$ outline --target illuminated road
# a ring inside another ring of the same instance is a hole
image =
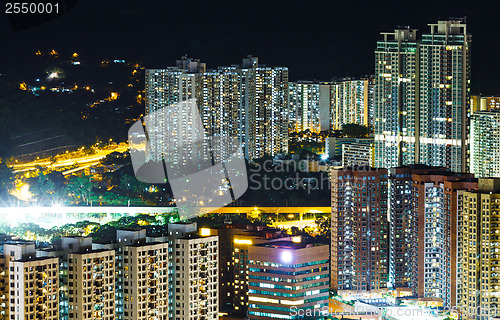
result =
[[[141,207],[109,206],[63,206],[41,207],[17,207],[0,207],[0,224],[5,224],[13,226],[22,223],[35,223],[43,227],[47,227],[60,226],[69,223],[86,220],[104,223],[126,216],[134,216],[142,213],[151,215],[165,213],[173,213],[177,212],[177,207],[163,207],[145,206]],[[279,211],[281,214],[285,214],[312,211],[327,211],[330,207],[265,207],[266,211],[275,212]],[[229,207],[219,208],[207,207],[204,212],[235,214],[239,212],[244,213],[252,210],[254,207]],[[277,227],[286,228],[290,228],[293,226],[306,227],[315,225],[315,220],[305,219],[286,222],[280,222]]]
[[[285,229],[291,229],[292,227],[296,227],[300,229],[309,228],[313,228],[317,227],[316,220],[314,219],[308,219],[306,220],[295,220],[291,221],[275,222],[271,223],[271,226],[276,228]]]
[[[246,213],[251,211],[257,209],[263,213],[284,214],[309,213],[331,213],[331,207],[296,207],[291,206],[287,207],[231,207],[215,208],[209,212],[225,214],[226,213],[230,214],[231,213]]]
[[[68,223],[73,223],[85,220],[102,223],[106,223],[110,221],[118,219],[125,216],[134,216],[138,214],[150,214],[173,213],[177,212],[177,207],[129,207],[107,206],[55,206],[53,207],[0,207],[0,224],[5,224],[13,226],[23,223],[34,223],[46,228],[50,228],[54,226],[61,226]]]
[[[16,164],[12,165],[13,171],[15,173],[19,173],[34,170],[38,168],[55,170],[57,168],[62,168],[76,165],[77,167],[63,172],[63,174],[68,174],[73,173],[98,164],[100,160],[101,160],[111,153],[116,152],[122,153],[128,151],[128,145],[125,143],[121,143],[115,146],[111,146],[101,149],[97,149],[96,153],[91,155],[81,156],[67,159],[63,159],[52,161],[45,159],[37,160],[32,162],[21,164]],[[63,157],[68,155],[58,155],[57,157]]]

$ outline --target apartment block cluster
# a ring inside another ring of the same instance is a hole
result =
[[[35,243],[23,241],[5,241],[0,262],[2,291],[0,297],[0,318],[5,319],[121,319],[217,319],[219,315],[218,302],[219,265],[218,252],[218,236],[200,236],[195,224],[170,224],[169,235],[158,237],[147,237],[145,229],[129,230],[117,230],[115,243],[93,243],[90,237],[65,237],[50,248],[36,248]]]
[[[455,308],[461,312],[463,319],[490,319],[500,316],[498,305],[500,290],[498,286],[498,227],[500,204],[500,178],[475,178],[471,173],[454,173],[445,168],[422,165],[409,165],[388,169],[377,169],[369,167],[352,167],[341,169],[331,169],[332,190],[331,251],[331,289],[337,292],[353,290],[375,292],[386,289],[393,289],[405,295],[438,303],[447,309]]]
[[[329,297],[329,246],[325,244],[319,244],[299,236],[290,236],[282,230],[267,227],[233,226],[225,226],[220,228],[204,229],[205,234],[218,234],[220,241],[219,254],[221,267],[219,293],[220,291],[220,309],[222,314],[230,314],[236,317],[256,320],[261,319],[294,319],[293,307],[313,313],[321,317],[321,311],[328,307]]]
[[[185,57],[177,61],[176,66],[163,69],[147,69],[146,74],[146,125],[149,131],[150,142],[147,154],[148,160],[157,161],[163,158],[170,162],[174,162],[181,148],[192,149],[188,141],[197,140],[200,134],[193,112],[198,110],[205,135],[212,137],[236,139],[242,146],[247,159],[259,158],[267,154],[273,156],[288,152],[288,132],[297,132],[308,131],[317,133],[321,131],[338,130],[342,129],[343,124],[352,123],[369,126],[373,117],[373,78],[359,79],[348,78],[327,82],[313,82],[309,81],[289,82],[288,68],[259,66],[257,57],[248,56],[240,65],[207,70],[205,63]]]
[[[105,319],[150,317],[176,319],[213,319],[221,311],[245,315],[252,319],[291,319],[292,307],[315,310],[328,305],[328,291],[377,291],[392,288],[421,299],[437,301],[447,308],[457,307],[467,311],[463,319],[488,319],[500,316],[499,303],[500,136],[500,98],[470,95],[470,66],[471,38],[464,20],[454,19],[429,25],[430,30],[419,35],[416,29],[405,27],[381,35],[375,50],[375,76],[359,79],[343,79],[327,82],[302,81],[289,82],[288,68],[260,66],[256,57],[248,57],[239,65],[208,70],[203,62],[184,57],[172,68],[146,70],[146,111],[149,134],[148,160],[176,161],[178,150],[196,148],[188,144],[202,133],[191,129],[197,112],[205,135],[236,138],[243,147],[247,159],[288,153],[289,132],[315,132],[340,130],[346,124],[359,124],[373,128],[373,138],[328,138],[325,154],[342,156],[341,168],[331,167],[331,246],[321,245],[289,237],[271,229],[253,230],[233,228],[201,229],[198,237],[186,238],[188,226],[174,227],[162,244],[118,234],[117,243],[108,248],[91,244],[92,252],[78,253],[86,246],[63,239],[61,250],[16,251],[5,246],[6,282],[10,288],[5,306],[11,317],[24,310],[51,310],[46,315],[59,314],[81,319],[96,314]],[[477,316],[477,308],[491,312],[485,316]],[[174,126],[167,125],[172,118],[178,119]],[[52,292],[62,287],[60,296]],[[88,258],[77,254],[93,254]],[[132,263],[131,257],[141,257]]]
[[[224,141],[228,137],[242,145],[246,159],[251,159],[288,153],[289,132],[313,132],[341,130],[345,124],[358,124],[373,128],[373,137],[367,142],[339,141],[347,150],[330,154],[332,142],[327,142],[325,155],[341,158],[341,164],[371,165],[375,167],[388,168],[417,163],[446,167],[456,172],[471,172],[480,177],[499,177],[500,171],[497,150],[500,144],[499,115],[500,97],[470,96],[470,58],[471,36],[463,19],[453,19],[429,25],[430,31],[419,35],[416,29],[405,27],[382,33],[375,50],[375,75],[364,78],[347,78],[328,81],[289,81],[289,70],[285,67],[268,67],[259,65],[258,58],[250,56],[244,59],[242,64],[208,70],[205,63],[185,57],[177,61],[176,66],[163,69],[148,69],[146,73],[146,115],[148,115],[149,145],[146,159],[156,161],[163,159],[172,162],[181,157],[177,153],[185,149],[184,154],[193,155],[190,142],[205,135]],[[194,106],[170,108],[168,112],[158,112],[166,107],[189,102]],[[195,121],[192,114],[196,111],[200,113],[199,121]],[[232,150],[222,150],[222,156]]]
[[[329,293],[329,246],[317,244],[288,235],[282,230],[265,227],[243,226],[226,226],[219,228],[197,228],[197,223],[177,223],[168,225],[168,234],[160,236],[148,236],[145,228],[117,230],[114,243],[96,243],[89,237],[64,237],[52,247],[37,248],[35,242],[4,240],[3,253],[0,257],[0,281],[1,285],[0,306],[1,319],[151,319],[199,320],[218,319],[221,314],[227,313],[252,319],[288,318],[293,307],[308,310],[320,310],[328,305]]]
[[[419,36],[417,30],[405,27],[390,33],[383,33],[375,51],[375,70],[373,100],[374,149],[364,148],[362,139],[351,141],[334,138],[326,143],[331,153],[340,151],[344,159],[341,168],[331,168],[331,289],[335,291],[376,291],[390,288],[418,299],[440,303],[446,308],[456,308],[461,311],[461,319],[492,319],[500,316],[497,257],[498,245],[497,217],[500,176],[498,171],[500,150],[498,120],[499,97],[470,96],[470,51],[471,37],[463,20],[454,19],[430,25],[430,32]]]

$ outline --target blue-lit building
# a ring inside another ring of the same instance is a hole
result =
[[[249,319],[322,319],[328,315],[329,289],[329,246],[302,242],[294,238],[295,241],[279,241],[250,246],[248,250],[248,298],[249,302],[248,315]]]

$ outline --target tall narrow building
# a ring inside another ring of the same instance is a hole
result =
[[[188,320],[217,319],[219,312],[219,295],[218,291],[219,279],[218,236],[198,234],[197,224],[176,223],[178,224],[169,224],[169,246],[171,250],[169,266],[169,318],[176,320]]]
[[[441,298],[446,309],[456,306],[457,302],[456,284],[458,261],[457,249],[458,219],[458,191],[463,190],[474,190],[478,187],[477,180],[470,174],[461,174],[450,172],[440,171],[435,168],[426,172],[412,173],[412,224],[411,245],[413,252],[411,259],[411,286],[415,295],[421,298]]]
[[[116,302],[116,319],[131,320],[142,320],[147,319],[168,320],[168,298],[169,294],[168,283],[168,242],[161,242],[147,241],[146,230],[117,230],[116,261],[116,286],[117,288],[116,293],[117,297]]]
[[[148,142],[146,146],[146,161],[159,161],[163,159],[167,162],[175,164],[182,164],[190,159],[185,159],[185,154],[191,154],[198,141],[203,140],[204,134],[200,125],[200,106],[202,102],[202,75],[205,71],[205,64],[195,60],[184,57],[174,66],[164,69],[150,69],[146,70],[145,90],[146,96],[145,122]]]
[[[500,177],[500,110],[496,109],[491,111],[475,111],[471,118],[470,133],[470,170],[477,178]]]
[[[331,274],[330,285],[332,290],[349,290],[368,291],[388,288],[389,239],[387,213],[387,170],[368,167],[347,167],[342,169],[331,169],[331,176]]]
[[[284,67],[267,67],[258,65],[258,59],[255,57],[249,57],[243,61],[241,69],[239,69],[243,84],[241,93],[245,111],[245,156],[249,159],[253,159],[262,157],[266,155],[274,156],[280,153],[288,153],[289,95],[288,68]]]
[[[331,107],[330,111],[331,115],[331,126],[332,130],[341,130],[344,124],[355,124],[367,126],[372,126],[371,119],[373,117],[372,108],[373,83],[374,79],[372,77],[359,79],[347,78],[341,80],[335,81],[331,84]]]
[[[406,164],[419,163],[417,142],[419,129],[417,80],[418,68],[418,52],[419,44],[417,40],[417,30],[406,28],[396,30],[392,33],[382,33],[383,40],[378,42],[375,52],[375,74],[374,107],[375,155],[375,167],[390,168]]]
[[[4,259],[5,265],[1,272],[7,274],[8,279],[6,279],[9,290],[4,292],[9,300],[8,304],[9,308],[8,312],[3,314],[1,318],[8,319],[35,319],[56,320],[60,319],[59,312],[59,259],[56,257],[36,257],[35,245],[27,243],[20,243],[16,244],[4,244]]]
[[[460,265],[458,269],[458,307],[461,313],[461,319],[468,320],[499,319],[500,315],[499,302],[499,289],[498,285],[500,268],[499,239],[500,229],[499,225],[500,213],[500,179],[479,179],[479,186],[478,191],[460,191],[459,196],[459,214],[462,218],[461,233],[458,240],[458,249],[460,257]]]
[[[300,132],[308,130],[312,132],[320,132],[320,85],[312,82],[290,82],[289,85],[290,108],[289,117],[289,130],[293,132]]]
[[[420,154],[420,162],[433,166],[441,166],[449,168],[455,172],[468,172],[467,156],[468,140],[468,118],[470,70],[470,50],[471,37],[467,32],[467,27],[463,20],[450,20],[448,21],[440,21],[436,24],[429,24],[431,32],[422,35],[419,53],[419,96],[420,136],[419,140]]]
[[[85,320],[86,319],[98,319],[111,320],[116,318],[115,313],[115,250],[92,250],[92,238],[66,237],[62,239],[62,248],[64,252],[64,266],[63,270],[65,287],[65,294],[64,305],[67,306],[67,315],[69,319]]]
[[[299,132],[308,130],[316,133],[329,130],[330,114],[330,90],[331,84],[318,82],[304,81],[298,82],[289,82],[289,88],[290,92],[289,95],[290,99],[289,108],[289,130],[292,132]]]
[[[429,25],[432,31],[422,35],[421,39],[417,39],[417,30],[408,28],[395,30],[395,33],[382,33],[384,40],[378,42],[375,52],[375,71],[374,118],[376,147],[375,151],[376,167],[383,167],[387,168],[416,163],[446,167],[456,172],[464,172],[468,170],[467,150],[469,95],[470,67],[470,48],[471,37],[467,32],[466,24],[461,20],[448,20]]]

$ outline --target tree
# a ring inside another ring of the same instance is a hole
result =
[[[316,218],[316,223],[318,227],[320,236],[329,238],[331,233],[331,216],[329,215],[325,215],[320,217]]]
[[[92,187],[91,176],[84,175],[80,176],[75,176],[67,183],[66,190],[70,196],[74,198],[76,203],[83,202],[89,204],[90,199],[92,195]]]
[[[10,190],[14,188],[14,176],[11,169],[0,159],[0,198],[1,198],[9,194]]]
[[[345,136],[357,138],[367,137],[370,133],[370,129],[369,128],[365,126],[352,123],[348,123],[350,124],[344,124],[342,127]]]

